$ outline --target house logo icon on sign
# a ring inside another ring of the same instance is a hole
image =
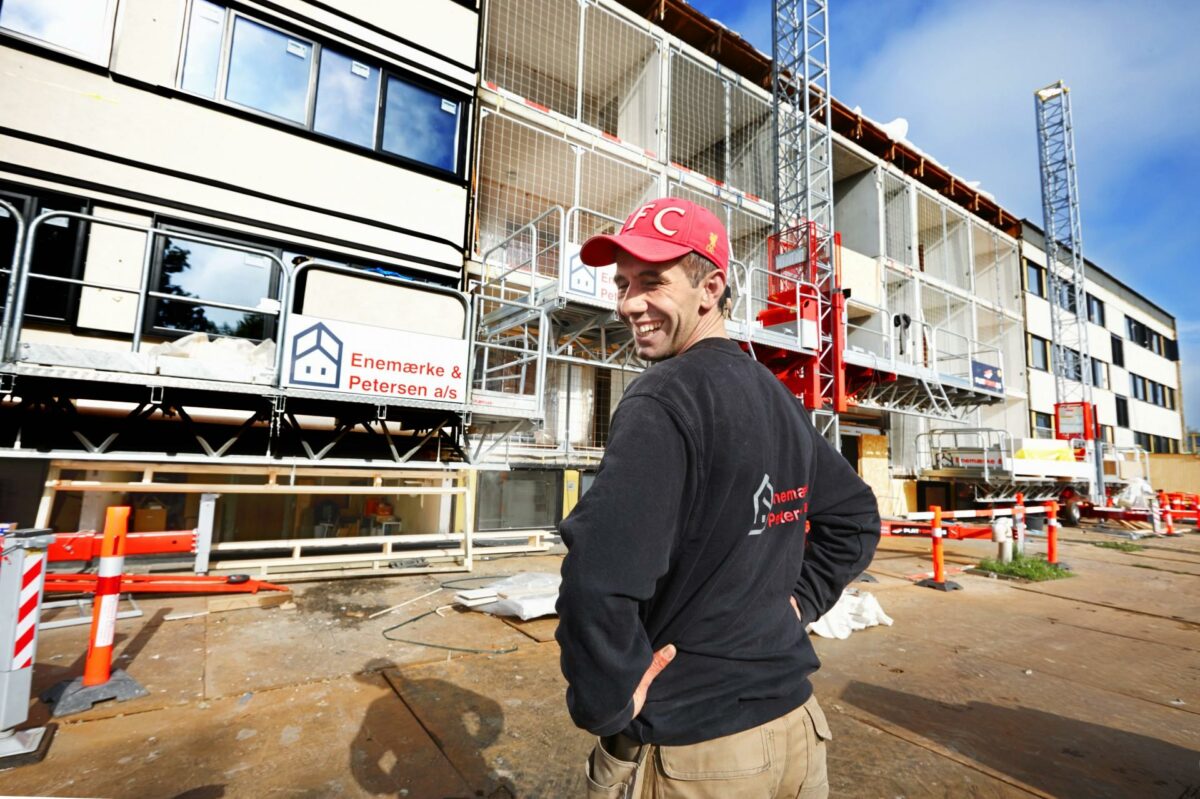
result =
[[[317,323],[295,335],[292,341],[292,351],[290,383],[294,384],[333,388],[339,388],[343,343],[324,323]]]

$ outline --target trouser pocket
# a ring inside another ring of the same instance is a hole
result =
[[[826,742],[833,738],[826,718],[814,694],[803,707],[807,714],[806,734],[808,745],[808,769],[798,799],[823,799],[828,796],[828,775],[826,759]]]
[[[773,733],[766,724],[752,729],[693,745],[656,747],[656,756],[653,794],[655,799],[723,799],[771,795],[778,780],[776,772]]]
[[[603,740],[598,738],[587,763],[587,799],[638,799],[641,780],[639,771],[644,765],[649,746],[642,746],[634,756],[635,760],[623,760],[606,749]]]

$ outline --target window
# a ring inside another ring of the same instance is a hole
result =
[[[1055,354],[1061,352],[1064,362],[1064,366],[1065,376],[1070,380],[1081,382],[1083,377],[1081,360],[1079,352],[1073,349],[1063,347],[1056,350]]]
[[[1100,427],[1101,439],[1110,444],[1114,443],[1115,439],[1114,428],[1110,425],[1102,425]]]
[[[460,127],[461,104],[441,94],[394,77],[389,77],[388,82],[382,147],[386,151],[449,171],[457,171],[458,131]]]
[[[274,298],[278,270],[267,253],[273,252],[265,246],[261,252],[250,252],[180,237],[161,237],[158,253],[157,291],[196,301],[153,299],[151,317],[154,328],[178,331],[194,331],[226,336],[256,339],[269,338],[272,316],[251,310],[259,306],[264,298]],[[206,304],[205,301],[243,307],[235,309]],[[235,245],[256,246],[251,242],[231,242]]]
[[[188,44],[184,59],[181,88],[211,98],[215,98],[221,56],[222,42],[226,13],[224,8],[206,0],[194,0],[188,27]]]
[[[1112,364],[1118,366],[1124,367],[1123,346],[1123,340],[1118,336],[1114,334],[1111,337]]]
[[[112,23],[115,0],[3,0],[0,4],[0,28],[3,32],[99,63],[107,63],[110,49]]]
[[[1046,298],[1045,281],[1045,270],[1041,267],[1027,261],[1026,266],[1027,291],[1033,293],[1042,298]]]
[[[318,87],[314,120],[314,130],[365,147],[375,147],[376,113],[380,74],[379,69],[325,47],[321,53]]]
[[[185,91],[262,113],[315,133],[452,174],[460,174],[466,96],[392,73],[364,58],[322,45],[206,0],[195,0],[188,25],[188,38],[178,85]]]
[[[1138,322],[1127,316],[1126,323],[1127,338],[1133,342],[1143,347],[1150,347],[1150,332],[1144,324]]]
[[[1129,423],[1128,402],[1125,397],[1115,396],[1115,404],[1117,425],[1124,428],[1129,428]]]
[[[1039,337],[1030,335],[1030,367],[1044,371],[1049,371],[1048,341]]]
[[[1138,432],[1134,433],[1135,444],[1148,452],[1152,450],[1151,437],[1149,434]]]
[[[1105,326],[1105,307],[1103,301],[1089,294],[1087,296],[1087,315],[1088,321],[1101,326]]]
[[[1130,375],[1131,391],[1132,396],[1136,399],[1144,401],[1147,399],[1147,388],[1145,378],[1139,376],[1131,373]]]
[[[1099,388],[1107,389],[1109,386],[1109,377],[1108,364],[1095,358],[1091,358],[1092,385]]]
[[[1052,279],[1050,288],[1052,293],[1055,295],[1054,300],[1059,306],[1071,313],[1076,313],[1077,306],[1075,288],[1073,284],[1065,280],[1053,281]]]
[[[1054,439],[1053,418],[1050,413],[1032,412],[1032,421],[1033,435],[1036,438],[1049,439]]]
[[[70,284],[43,279],[39,275],[72,278],[81,278],[85,225],[78,220],[62,217],[48,219],[39,225],[33,245],[33,253],[25,303],[25,319],[53,323],[73,323],[79,288]],[[61,195],[0,186],[0,197],[14,206],[28,224],[38,215],[48,211],[84,211],[87,207],[86,201]],[[0,262],[7,266],[15,240],[16,224],[5,211],[0,211]],[[0,274],[0,306],[7,292],[8,274]]]

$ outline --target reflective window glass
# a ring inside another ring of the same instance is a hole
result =
[[[454,172],[457,166],[459,119],[461,103],[432,91],[390,76],[387,81],[386,104],[382,147],[385,151],[448,171]]]
[[[0,28],[27,36],[79,54],[93,60],[107,60],[111,36],[108,24],[109,0],[5,0],[0,6]]]
[[[207,0],[195,0],[189,26],[183,73],[182,88],[210,98],[215,98],[225,19],[225,8]]]
[[[323,47],[321,52],[314,123],[314,130],[366,147],[373,147],[375,142],[375,113],[378,100],[379,70],[362,62]]]
[[[165,237],[161,248],[161,264],[157,291],[202,300],[254,307],[264,298],[271,297],[273,260],[265,255],[234,250],[180,238]],[[200,304],[159,299],[155,304],[155,324],[162,327],[250,338],[262,338],[265,317],[261,314],[213,307]]]
[[[231,49],[226,94],[227,100],[296,122],[303,123],[307,120],[307,100],[313,48],[311,42],[288,35],[239,16],[235,21]]]

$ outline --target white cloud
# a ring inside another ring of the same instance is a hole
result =
[[[1040,218],[1033,91],[1060,78],[1071,87],[1082,203],[1101,202],[1131,177],[1145,158],[1169,149],[1183,149],[1200,119],[1200,70],[1196,70],[1192,38],[1200,23],[1200,5],[1158,3],[1132,6],[1112,0],[1090,2],[1016,0],[1006,4],[942,3],[942,13],[922,15],[914,27],[891,34],[877,52],[861,55],[860,64],[834,63],[834,92],[840,99],[877,118],[907,117],[911,124],[910,139],[964,178],[977,179],[1007,207],[1032,219]]]

